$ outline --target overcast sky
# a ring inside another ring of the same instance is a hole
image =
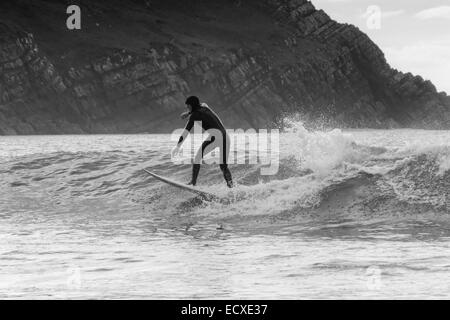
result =
[[[450,0],[444,0],[340,0],[311,0],[317,9],[322,9],[337,21],[354,24],[369,36],[384,52],[388,61],[392,67],[405,72],[412,72],[432,81],[439,91],[445,91],[450,95]],[[381,12],[380,24],[376,23],[377,12]]]

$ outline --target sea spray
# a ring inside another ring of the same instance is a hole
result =
[[[348,161],[352,162],[360,158],[361,154],[355,149],[356,145],[351,135],[343,133],[340,129],[335,129],[327,132],[323,131],[308,131],[301,122],[285,122],[289,123],[289,127],[285,129],[286,133],[286,138],[289,149],[295,152],[295,157],[300,161],[302,169],[310,169],[316,174],[323,176],[329,174],[331,170],[344,165]]]
[[[443,176],[446,173],[450,170],[450,155],[448,152],[447,154],[443,154],[440,156],[439,163],[440,161],[439,170],[439,175]]]

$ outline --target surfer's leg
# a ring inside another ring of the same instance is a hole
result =
[[[195,187],[200,169],[200,167],[204,154],[205,150],[210,144],[214,142],[214,137],[213,137],[209,140],[207,140],[203,142],[201,147],[198,151],[194,159],[194,161],[192,173],[192,178],[190,183],[188,184],[191,184]]]
[[[222,171],[223,175],[228,187],[230,188],[234,187],[233,186],[232,176],[227,164],[220,164],[220,168]]]
[[[197,179],[200,169],[200,164],[193,164],[192,176],[191,180],[189,184],[195,186],[196,184]]]
[[[228,158],[230,150],[230,142],[231,142],[230,138],[226,133],[223,138],[223,144],[220,149],[222,150],[220,150],[222,157],[222,161],[220,165],[220,168],[223,174],[223,175],[228,187],[231,188],[233,187],[232,175],[228,167]]]

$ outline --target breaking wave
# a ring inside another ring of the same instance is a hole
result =
[[[53,152],[21,154],[5,158],[0,167],[2,198],[0,205],[4,207],[4,211],[27,211],[53,213],[96,210],[109,212],[113,209],[117,212],[135,210],[138,205],[144,213],[168,217],[178,216],[217,219],[253,220],[268,216],[272,220],[289,221],[293,219],[340,218],[360,218],[395,217],[422,214],[433,214],[445,217],[450,211],[449,193],[450,187],[450,146],[441,139],[430,145],[404,143],[392,145],[389,132],[380,133],[379,140],[373,138],[374,132],[361,132],[371,139],[355,138],[361,133],[336,130],[328,132],[310,132],[299,126],[281,135],[280,163],[278,173],[272,176],[260,176],[260,165],[230,165],[237,187],[232,190],[227,190],[217,166],[202,166],[199,185],[227,199],[227,203],[213,203],[205,202],[188,193],[157,182],[143,172],[141,168],[147,168],[182,181],[187,181],[190,174],[190,165],[174,165],[170,160],[169,154],[171,143],[167,136],[161,136],[147,144],[145,136],[138,136],[139,143],[133,148],[133,138],[117,136],[118,140],[126,139],[122,146],[112,143],[109,149],[104,147],[105,141],[97,142],[105,148],[100,150],[91,143],[88,147],[79,142],[79,148],[74,150],[70,147]]]

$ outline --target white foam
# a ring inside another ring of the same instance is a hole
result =
[[[200,214],[210,215],[213,211],[215,217],[221,217],[239,215],[252,216],[277,214],[285,210],[289,210],[294,206],[306,208],[314,206],[320,201],[319,193],[327,184],[311,175],[303,177],[294,177],[283,180],[275,180],[268,183],[262,183],[250,186],[238,185],[232,191],[221,188],[222,187],[211,186],[211,189],[214,193],[233,201],[229,204],[211,203],[205,208],[199,209],[197,213]]]
[[[361,160],[362,154],[355,149],[356,145],[352,135],[344,133],[339,129],[335,129],[327,132],[321,131],[309,131],[303,127],[302,123],[292,123],[290,128],[287,132],[287,148],[288,152],[292,152],[295,157],[300,161],[303,169],[309,169],[322,176],[329,174],[331,170],[341,166],[347,162],[353,162]]]
[[[448,171],[450,170],[450,154],[442,154],[439,160],[440,164],[439,166],[439,170],[438,174],[442,176]]]

